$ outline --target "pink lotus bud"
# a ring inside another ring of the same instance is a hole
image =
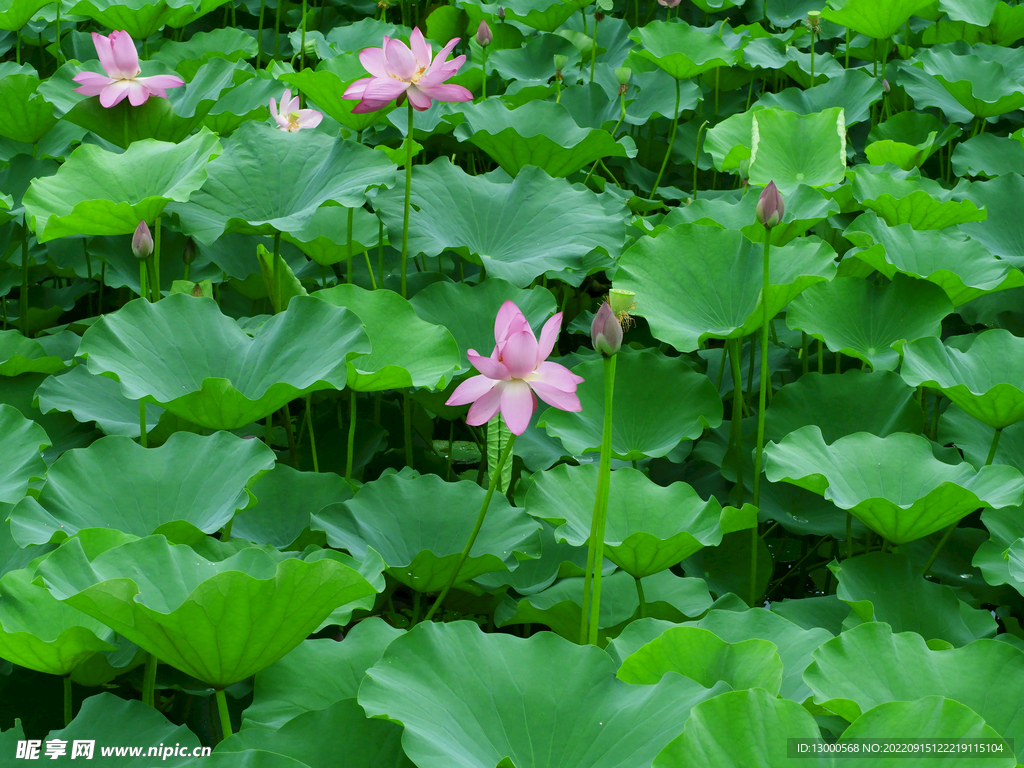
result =
[[[497,14],[500,21],[504,22],[505,18],[505,11],[503,7],[499,6],[498,10],[498,14]]]
[[[885,79],[883,78],[881,83],[883,88],[884,93],[889,93],[890,91],[890,86],[889,82]]]
[[[149,228],[145,221],[140,221],[132,237],[132,250],[137,259],[144,261],[149,258],[153,251],[154,244],[152,236]]]
[[[771,228],[780,223],[784,215],[785,209],[784,201],[775,184],[771,180],[761,194],[756,207],[756,220],[767,228]]]
[[[493,35],[485,20],[481,20],[480,24],[476,33],[476,41],[480,46],[485,48],[490,45],[493,40]]]
[[[616,354],[620,349],[623,337],[622,327],[610,304],[606,301],[601,306],[594,318],[591,330],[591,336],[594,349],[606,357],[610,357]]]

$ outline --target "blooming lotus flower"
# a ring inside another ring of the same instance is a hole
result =
[[[132,106],[141,106],[151,96],[166,98],[165,89],[183,86],[186,82],[176,75],[161,75],[140,77],[139,59],[132,37],[125,31],[112,31],[108,37],[92,32],[93,41],[101,64],[107,76],[85,70],[74,76],[73,80],[82,85],[74,91],[89,96],[99,95],[101,106],[111,108],[127,98]]]
[[[550,405],[565,411],[579,412],[582,408],[575,388],[584,380],[560,364],[546,360],[553,348],[559,332],[562,313],[557,313],[544,324],[539,342],[519,308],[511,301],[506,301],[499,310],[495,323],[495,348],[489,357],[483,357],[472,349],[468,350],[468,359],[481,375],[469,378],[457,387],[446,404],[454,406],[472,403],[466,418],[467,424],[477,426],[487,423],[499,410],[511,432],[519,436],[526,430],[537,406],[537,396]]]
[[[274,97],[270,97],[269,102],[270,112],[281,131],[296,132],[304,128],[314,128],[323,120],[323,114],[317,110],[309,109],[299,109],[300,100],[298,95],[292,98],[290,89],[286,89],[281,97],[280,109]]]
[[[785,209],[784,201],[775,183],[771,180],[760,195],[756,208],[755,214],[758,222],[769,229],[780,223],[784,215]]]
[[[445,102],[464,102],[473,100],[472,93],[464,87],[444,82],[458,71],[465,61],[464,55],[445,61],[459,39],[453,37],[436,57],[417,26],[410,36],[411,49],[401,41],[384,36],[382,48],[364,48],[359,55],[360,61],[372,76],[355,81],[345,91],[343,98],[360,100],[352,113],[365,113],[379,110],[396,98],[406,97],[415,109],[422,111],[429,108],[433,100]]]

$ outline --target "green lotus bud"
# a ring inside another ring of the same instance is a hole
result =
[[[561,71],[567,64],[568,60],[568,56],[557,54],[553,56],[554,65],[557,71]]]

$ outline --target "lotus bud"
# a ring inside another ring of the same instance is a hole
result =
[[[480,24],[476,33],[476,41],[481,47],[485,48],[490,45],[493,40],[493,35],[485,20],[481,20]]]
[[[772,180],[766,187],[761,194],[756,207],[756,220],[767,228],[771,228],[780,223],[784,215],[785,208],[783,198]]]
[[[631,78],[631,69],[627,67],[619,67],[614,70],[617,81],[620,85],[627,85]]]
[[[187,237],[183,248],[182,257],[184,264],[190,264],[194,261],[196,254],[196,248],[194,240],[190,237]]]
[[[591,336],[594,349],[606,357],[612,357],[619,351],[623,337],[622,327],[609,302],[605,301],[601,306],[594,318],[591,329]]]
[[[883,88],[884,93],[888,94],[890,91],[890,85],[888,81],[888,80],[883,78],[881,83]]]
[[[505,11],[503,7],[499,6],[498,10],[498,14],[497,14],[500,21],[504,22],[505,18]]]
[[[681,0],[657,0],[658,4],[663,5],[661,6],[672,8],[678,6]]]
[[[149,228],[145,221],[140,221],[132,237],[132,250],[137,259],[143,261],[149,258],[153,251],[154,244],[152,236]]]

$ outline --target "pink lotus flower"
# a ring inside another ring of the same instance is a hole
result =
[[[396,98],[407,97],[414,108],[421,111],[428,109],[433,100],[445,102],[464,102],[473,100],[472,93],[464,87],[443,82],[458,72],[465,61],[465,55],[460,55],[449,61],[445,60],[460,38],[452,38],[437,56],[433,56],[431,48],[417,26],[410,35],[411,48],[399,40],[384,36],[382,48],[365,48],[359,52],[360,61],[372,77],[360,79],[351,84],[344,93],[343,99],[360,99],[352,113],[365,113],[379,110]]]
[[[487,423],[499,410],[510,430],[518,436],[525,431],[537,406],[537,396],[550,405],[565,411],[579,412],[582,408],[575,388],[584,380],[559,364],[546,360],[553,348],[559,332],[562,313],[557,313],[545,323],[538,341],[523,314],[512,301],[506,301],[499,310],[495,323],[495,348],[489,357],[482,357],[473,349],[467,350],[470,363],[483,375],[471,377],[458,386],[445,404],[454,406],[472,403],[466,418],[468,425],[477,426]]]
[[[270,96],[269,103],[270,112],[281,131],[296,132],[304,128],[314,128],[323,120],[323,114],[317,110],[309,109],[299,109],[300,100],[298,95],[292,98],[290,89],[286,89],[283,93],[279,109],[275,98]]]
[[[73,80],[82,85],[74,91],[89,96],[99,95],[101,105],[107,109],[115,106],[127,97],[132,106],[141,106],[151,96],[166,98],[165,89],[183,86],[186,82],[176,75],[161,75],[140,77],[139,59],[132,37],[125,31],[112,31],[108,37],[92,32],[94,44],[101,64],[107,76],[85,70],[74,76]]]

